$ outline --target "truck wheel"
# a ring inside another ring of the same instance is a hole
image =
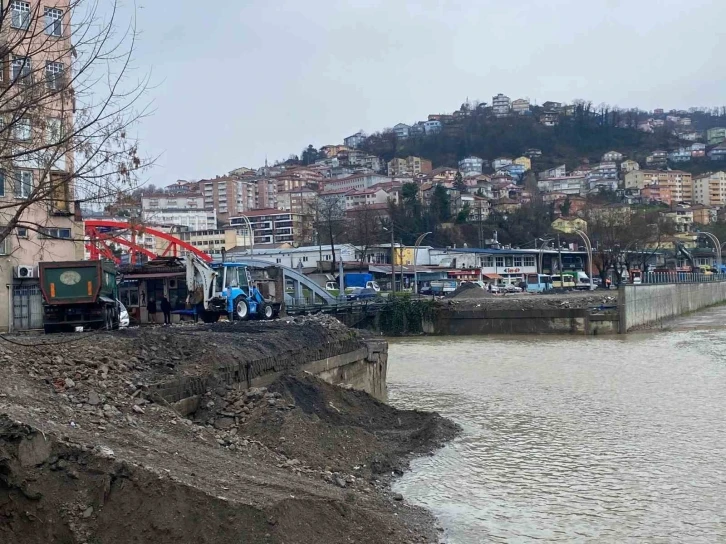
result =
[[[220,314],[217,312],[203,311],[200,315],[201,318],[203,322],[209,324],[217,322],[219,320]]]
[[[44,324],[44,333],[47,334],[52,334],[60,331],[58,327],[59,326],[46,324],[45,326]]]
[[[245,298],[239,295],[234,301],[234,318],[241,321],[247,320],[249,317],[249,305]]]
[[[262,303],[259,313],[262,318],[263,319],[268,320],[272,319],[274,314],[274,310],[272,306],[266,303]]]

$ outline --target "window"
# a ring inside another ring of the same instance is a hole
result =
[[[496,258],[496,267],[504,267],[504,257],[498,256]]]
[[[533,256],[525,256],[524,259],[524,266],[527,267],[534,267],[535,265],[535,257]]]
[[[24,227],[19,227],[17,228],[16,229],[16,234],[18,238],[28,238],[28,229]]]
[[[517,267],[522,267],[522,257],[515,256],[514,259],[514,266]]]
[[[510,267],[514,266],[513,265],[513,259],[511,256],[507,256],[506,258],[505,256],[505,266]]]
[[[31,68],[31,59],[27,57],[14,56],[12,62],[11,67],[12,71],[11,76],[13,81],[19,80],[23,84],[30,84]]]
[[[279,263],[277,264],[281,263],[281,259],[280,258],[276,258],[276,263]]]
[[[31,139],[31,129],[30,120],[27,118],[22,118],[17,120],[13,126],[13,135],[16,140],[26,141]]]
[[[26,170],[16,171],[15,178],[15,196],[18,198],[28,198],[32,192],[33,182],[33,175],[32,171]]]
[[[5,175],[4,171],[0,171],[0,197],[4,197],[5,195]]]
[[[6,237],[4,240],[0,241],[0,255],[8,255],[11,253],[10,238],[11,237]]]
[[[303,262],[308,262],[308,257],[306,256],[305,255],[302,259]]]
[[[62,23],[63,11],[59,9],[46,7],[44,11],[46,28],[45,31],[47,35],[59,37],[62,36]]]
[[[40,228],[39,232],[42,238],[63,239],[71,239],[71,229],[67,228]]]
[[[61,141],[62,137],[62,127],[61,120],[57,118],[47,118],[46,123],[46,137],[47,143],[52,144],[57,144]]]
[[[481,259],[481,266],[490,268],[494,267],[494,257],[492,256],[486,256]]]
[[[48,88],[56,91],[62,89],[62,80],[64,69],[63,64],[59,62],[47,61],[46,64],[46,80]]]
[[[30,3],[25,1],[18,0],[14,0],[10,3],[11,17],[11,25],[13,28],[27,30],[30,26]]]

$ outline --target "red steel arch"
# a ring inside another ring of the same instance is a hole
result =
[[[92,259],[98,259],[102,256],[119,262],[109,247],[107,242],[113,242],[130,248],[131,263],[135,263],[138,255],[144,255],[152,259],[158,256],[136,243],[137,236],[144,234],[149,234],[168,241],[169,245],[161,256],[173,255],[178,256],[181,249],[187,250],[207,262],[212,262],[212,257],[188,243],[170,234],[154,228],[146,226],[140,223],[135,223],[118,221],[89,219],[84,221],[85,233],[89,239],[85,246],[90,251]],[[117,231],[123,231],[123,234],[131,236],[131,241],[125,238]]]

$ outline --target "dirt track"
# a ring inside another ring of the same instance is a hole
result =
[[[295,342],[320,342],[351,333],[329,318],[267,323],[225,324],[134,330],[110,334],[11,339],[28,343],[42,341],[43,345],[29,348],[0,340],[0,542],[30,544],[51,542],[86,543],[216,543],[262,542],[285,543],[341,543],[436,542],[438,537],[429,515],[389,494],[387,481],[404,469],[411,454],[422,454],[454,435],[455,426],[433,414],[397,411],[361,393],[330,386],[308,376],[285,377],[266,390],[241,391],[230,386],[207,391],[199,411],[188,419],[179,416],[167,405],[156,403],[146,394],[150,381],[178,372],[202,372],[221,358],[293,349]]]

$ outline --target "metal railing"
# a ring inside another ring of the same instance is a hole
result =
[[[713,274],[691,273],[672,271],[674,272],[652,272],[643,274],[641,284],[657,284],[680,283],[702,283],[721,282],[726,281],[726,274]]]

